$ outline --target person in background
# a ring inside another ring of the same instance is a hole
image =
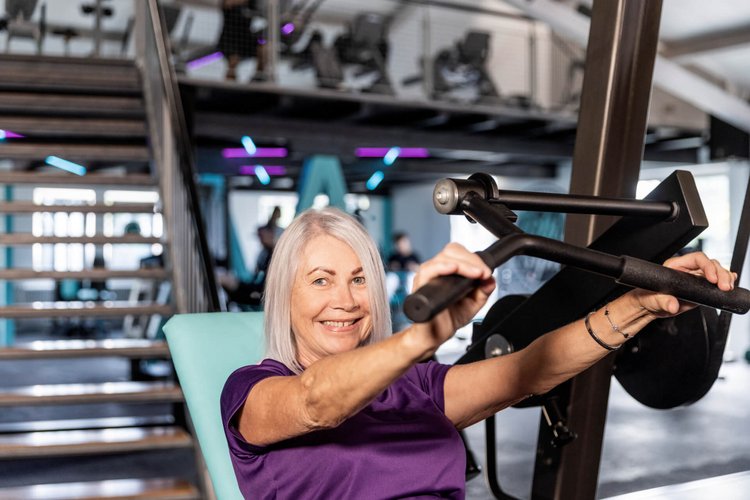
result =
[[[238,304],[254,310],[260,308],[262,304],[262,298],[269,265],[276,243],[283,230],[279,225],[281,214],[280,206],[275,206],[269,218],[267,223],[257,228],[257,235],[261,246],[261,250],[256,260],[256,264],[253,276],[250,281],[241,281],[232,275],[225,273],[220,276],[219,281],[227,295],[229,300]]]
[[[392,239],[394,250],[389,257],[387,263],[389,271],[397,272],[401,271],[416,272],[421,261],[418,255],[413,251],[410,239],[405,232],[395,232]]]
[[[410,239],[405,232],[395,232],[392,238],[393,250],[388,259],[386,268],[387,274],[387,285],[394,332],[406,327],[410,322],[403,311],[403,302],[411,290],[414,274],[418,269],[420,262],[419,256],[413,251]]]
[[[224,54],[227,62],[226,80],[236,80],[237,76],[236,71],[239,64],[243,59],[256,57],[257,61],[256,71],[252,81],[263,81],[267,79],[265,72],[266,55],[260,38],[252,30],[252,22],[259,14],[256,0],[222,0],[223,25],[217,49]]]
[[[467,364],[449,366],[427,359],[478,312],[495,288],[492,271],[479,256],[452,242],[418,269],[413,286],[419,287],[439,276],[457,274],[477,281],[477,287],[464,298],[451,305],[428,322],[415,323],[392,335],[382,259],[373,240],[354,218],[336,209],[328,208],[320,211],[308,210],[294,220],[278,241],[270,264],[264,308],[266,358],[259,364],[242,367],[230,375],[221,394],[220,407],[231,458],[241,491],[246,498],[332,498],[371,499],[433,497],[464,499],[465,495],[465,451],[458,431],[530,396],[545,393],[589,367],[625,343],[654,319],[676,315],[694,307],[671,296],[638,289],[631,290],[578,320],[542,336],[518,352]],[[669,259],[665,266],[702,276],[722,290],[732,290],[736,276],[700,252]]]

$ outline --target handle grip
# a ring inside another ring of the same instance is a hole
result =
[[[742,288],[736,288],[731,291],[722,291],[713,284],[701,277],[672,269],[640,259],[623,255],[622,260],[623,264],[621,275],[615,280],[619,283],[649,290],[673,295],[683,300],[724,310],[729,312],[743,314],[750,310],[750,291]]]
[[[414,322],[425,322],[430,320],[444,309],[467,295],[481,284],[481,280],[465,277],[458,274],[440,276],[431,280],[413,293],[406,297],[403,308],[405,315]],[[492,270],[502,262],[493,254],[496,249],[501,247],[501,242],[499,241],[484,250],[476,253]]]
[[[479,285],[481,281],[455,274],[434,278],[406,298],[403,306],[404,312],[409,319],[417,323],[429,321],[444,309],[467,295]]]

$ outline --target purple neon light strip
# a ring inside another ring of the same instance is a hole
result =
[[[256,158],[284,158],[287,156],[288,152],[286,148],[257,148],[255,154],[251,155],[243,148],[226,148],[221,151],[224,158],[247,158],[251,157]]]
[[[286,175],[286,169],[284,166],[276,165],[263,165],[266,172],[271,176],[281,176]],[[239,173],[242,175],[254,175],[255,171],[256,165],[244,165],[239,167]]]
[[[186,64],[187,68],[191,70],[195,70],[217,60],[221,59],[223,57],[223,53],[220,50],[197,59],[190,61]]]
[[[382,158],[392,149],[389,147],[362,147],[355,150],[356,156],[362,158]],[[399,155],[400,158],[426,158],[430,157],[428,148],[400,148]]]
[[[7,130],[2,130],[4,138],[23,138],[26,136]]]

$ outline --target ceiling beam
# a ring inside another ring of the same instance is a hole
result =
[[[484,156],[475,152],[504,153],[518,157],[541,158],[552,162],[571,158],[572,146],[558,141],[534,140],[499,135],[469,134],[456,131],[429,131],[417,130],[407,127],[369,125],[316,119],[300,119],[294,120],[261,114],[244,115],[198,112],[194,121],[195,125],[194,134],[198,139],[205,138],[236,140],[246,134],[265,139],[284,138],[295,153],[308,154],[334,154],[345,157],[353,155],[356,147],[397,145],[401,147],[421,147],[438,150],[454,147]]]
[[[653,82],[663,90],[724,121],[742,130],[750,132],[750,104],[702,78],[663,56],[657,56],[655,65]],[[567,6],[550,0],[502,0],[506,3],[518,8],[525,13],[548,24],[553,30],[586,48],[588,39],[590,19]]]
[[[670,59],[678,59],[693,56],[744,45],[750,45],[750,25],[745,25],[738,28],[727,30],[723,30],[689,38],[663,43],[662,55]]]

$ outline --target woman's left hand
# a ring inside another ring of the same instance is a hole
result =
[[[734,289],[737,274],[726,269],[715,259],[710,259],[702,252],[695,252],[671,258],[664,262],[664,266],[680,271],[703,277],[708,281],[716,285],[720,290],[729,291]],[[682,301],[671,295],[638,289],[633,292],[641,306],[655,316],[660,317],[667,317],[680,314],[697,306],[692,303]]]

